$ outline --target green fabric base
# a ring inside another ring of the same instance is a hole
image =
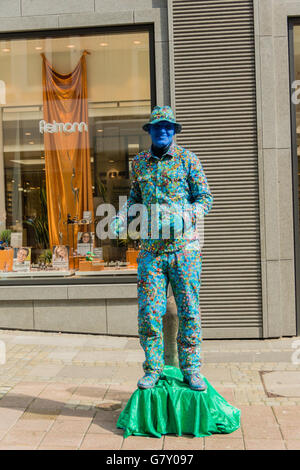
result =
[[[143,390],[137,389],[130,398],[125,408],[121,413],[117,423],[117,427],[125,430],[124,434],[125,438],[131,435],[159,437],[166,434],[175,434],[179,436],[186,434],[191,434],[197,437],[202,437],[218,433],[231,433],[240,427],[240,410],[229,404],[213,387],[206,378],[202,376],[207,385],[207,389],[201,392],[191,390],[188,385],[184,383],[181,371],[177,367],[165,366],[163,373],[158,383],[154,388]]]

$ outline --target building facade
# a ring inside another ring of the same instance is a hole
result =
[[[117,209],[121,198],[129,193],[132,156],[150,145],[149,137],[141,128],[155,104],[171,104],[183,129],[176,142],[199,155],[214,196],[214,207],[205,220],[201,305],[204,338],[263,338],[299,335],[299,287],[300,277],[297,130],[300,126],[297,98],[300,74],[300,3],[287,0],[98,0],[76,1],[11,0],[0,4],[0,177],[1,181],[0,206],[0,297],[0,328],[124,335],[137,335],[137,312],[136,255],[139,243],[104,239],[104,204],[111,204]]]

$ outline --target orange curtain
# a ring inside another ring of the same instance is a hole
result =
[[[88,122],[87,87],[86,58],[87,51],[84,52],[73,72],[66,74],[61,74],[54,70],[43,53],[43,64],[42,76],[43,84],[43,102],[44,118],[40,123],[40,130],[44,135],[47,202],[50,246],[61,244],[68,244],[72,255],[71,247],[76,248],[78,225],[71,226],[66,223],[68,217],[81,219],[84,211],[91,211],[93,221],[93,209],[92,186],[89,143]],[[91,226],[81,226],[80,231],[93,231]]]

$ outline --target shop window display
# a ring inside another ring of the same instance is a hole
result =
[[[31,276],[80,276],[135,272],[139,241],[128,237],[121,240],[99,237],[97,227],[103,218],[98,209],[101,204],[112,204],[117,212],[120,205],[119,197],[128,196],[131,182],[131,162],[134,155],[150,146],[149,136],[143,132],[142,125],[151,111],[150,88],[149,31],[136,31],[62,37],[48,37],[33,39],[14,39],[0,42],[0,81],[1,85],[0,120],[0,175],[3,181],[0,191],[0,277]]]

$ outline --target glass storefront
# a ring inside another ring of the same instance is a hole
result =
[[[288,21],[289,41],[289,58],[290,76],[291,116],[292,155],[292,166],[294,206],[294,227],[295,249],[295,270],[296,292],[296,306],[298,329],[300,322],[300,298],[299,294],[300,290],[300,18],[293,18]]]
[[[298,184],[299,196],[300,194],[300,133],[300,102],[299,98],[300,86],[300,25],[295,25],[293,29],[293,48],[294,52],[293,63],[294,69],[293,85],[295,92],[293,101],[295,105],[295,121],[296,140],[297,153],[298,169]],[[300,212],[298,215],[298,219],[300,222]]]
[[[149,30],[136,30],[86,35],[74,34],[63,37],[55,37],[11,39],[0,43],[0,169],[0,278],[59,276],[73,277],[100,276],[104,274],[136,272],[136,257],[139,247],[138,240],[118,240],[101,236],[98,225],[105,216],[99,208],[103,204],[111,204],[119,210],[119,197],[129,195],[131,160],[136,153],[149,147],[151,139],[142,129],[151,111],[151,93],[149,39]]]

